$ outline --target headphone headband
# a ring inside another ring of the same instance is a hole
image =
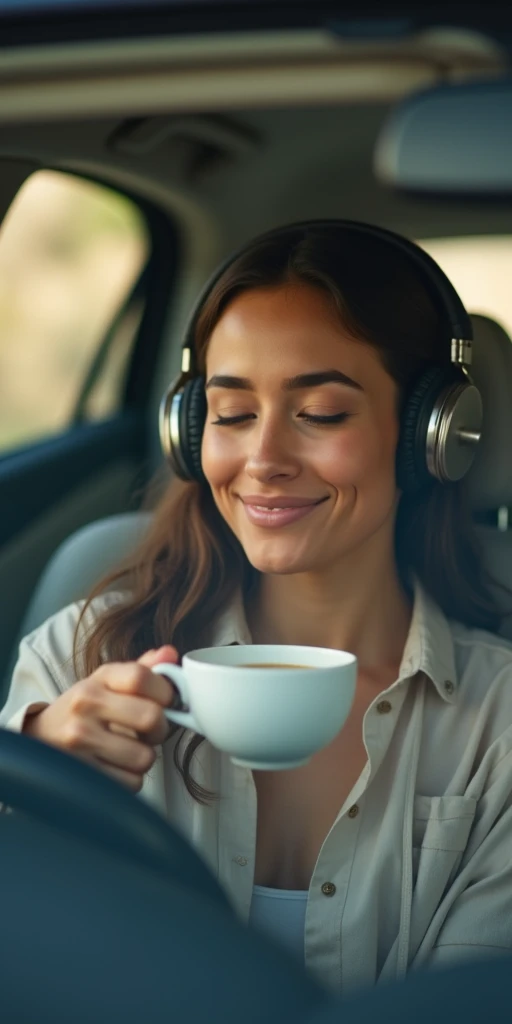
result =
[[[335,227],[370,239],[387,243],[403,254],[419,272],[434,304],[441,310],[450,332],[450,356],[452,363],[465,367],[470,367],[473,334],[471,320],[458,294],[448,277],[432,257],[415,243],[388,229],[362,222],[340,219],[316,219],[285,225],[265,232],[251,240],[250,246],[293,234],[301,235],[305,232]],[[186,326],[183,340],[182,373],[196,372],[194,344],[197,321],[206,299],[223,275],[247,250],[249,244],[245,243],[221,263],[206,283],[195,304]]]
[[[211,291],[230,267],[254,246],[280,238],[288,240],[291,247],[309,232],[335,228],[386,244],[401,252],[422,278],[424,285],[441,316],[451,365],[430,364],[413,383],[405,397],[396,457],[397,484],[403,492],[417,492],[434,479],[447,483],[461,479],[468,471],[473,461],[481,434],[482,418],[481,396],[468,375],[472,352],[472,324],[461,300],[450,281],[435,261],[415,243],[387,229],[351,220],[328,219],[306,221],[281,227],[264,233],[240,248],[220,265],[201,291],[187,324],[182,349],[182,372],[163,397],[160,408],[160,437],[164,453],[177,475],[185,480],[205,481],[201,459],[202,438],[207,408],[204,379],[199,372],[195,355],[195,337],[198,318]]]

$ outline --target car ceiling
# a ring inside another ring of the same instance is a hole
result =
[[[508,203],[495,204],[413,198],[396,194],[376,181],[372,168],[372,155],[377,134],[392,105],[372,102],[317,108],[235,112],[157,115],[139,119],[109,119],[0,126],[0,161],[21,157],[33,160],[35,165],[54,166],[96,176],[155,200],[193,226],[195,214],[214,221],[228,250],[256,232],[296,218],[340,216],[377,222],[416,237],[438,237],[462,234],[512,231],[512,209]]]
[[[399,195],[378,184],[372,172],[372,154],[377,134],[395,100],[431,83],[504,73],[509,60],[494,40],[462,30],[414,35],[407,40],[337,46],[325,34],[280,35],[267,39],[217,38],[211,46],[205,38],[175,47],[176,40],[156,39],[118,47],[47,48],[35,56],[24,50],[18,63],[13,52],[0,70],[0,163],[20,159],[93,176],[156,202],[179,222],[186,257],[176,318],[180,325],[204,278],[222,257],[257,232],[296,219],[339,216],[376,222],[417,238],[512,231],[512,209],[509,205],[421,200]],[[210,90],[228,68],[235,76],[218,101],[209,100]],[[245,96],[232,87],[245,63],[253,68]],[[156,375],[164,377],[175,368],[174,356]],[[271,102],[268,98],[268,78],[274,73]],[[70,113],[71,98],[76,96],[77,110]],[[150,76],[157,63],[160,77]]]
[[[408,0],[395,0],[384,10],[372,0],[286,0],[0,0],[0,15],[4,30],[2,44],[8,44],[29,39],[35,46],[48,39],[116,38],[134,36],[160,31],[189,32],[249,29],[329,26],[332,31],[350,38],[365,38],[377,34],[406,34],[413,28],[436,24],[457,26],[463,23],[475,30],[501,35],[510,29],[511,22],[510,13],[502,0],[487,0],[486,5],[465,5],[462,13],[459,0],[416,0],[413,6]]]

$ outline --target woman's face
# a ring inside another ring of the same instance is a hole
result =
[[[284,285],[247,291],[235,298],[219,320],[209,341],[206,363],[206,389],[208,408],[202,446],[202,465],[219,511],[240,542],[251,564],[262,573],[286,574],[323,572],[369,544],[379,558],[392,547],[397,495],[395,479],[395,453],[398,435],[397,386],[383,367],[375,349],[346,335],[330,295],[303,282]]]

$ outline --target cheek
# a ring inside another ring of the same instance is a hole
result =
[[[340,486],[353,486],[361,489],[375,486],[382,487],[383,481],[388,479],[393,485],[395,480],[395,455],[398,436],[396,424],[359,425],[342,432],[319,449],[315,461],[317,472],[327,480]]]
[[[221,429],[210,429],[207,423],[204,430],[201,451],[201,460],[204,473],[212,488],[218,487],[229,480],[236,470],[237,461],[235,450],[228,436],[228,432]]]

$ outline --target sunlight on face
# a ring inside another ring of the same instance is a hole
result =
[[[241,293],[229,306],[213,330],[207,353],[206,371],[208,410],[202,445],[202,465],[219,511],[240,542],[251,564],[261,572],[282,574],[320,572],[342,563],[346,556],[366,545],[392,547],[397,494],[395,479],[395,452],[398,436],[397,387],[383,367],[375,349],[346,335],[329,295],[309,284],[295,283]],[[271,513],[254,506],[285,503],[300,500],[303,508]],[[323,374],[307,381],[293,378]],[[330,417],[331,422],[314,419]]]

